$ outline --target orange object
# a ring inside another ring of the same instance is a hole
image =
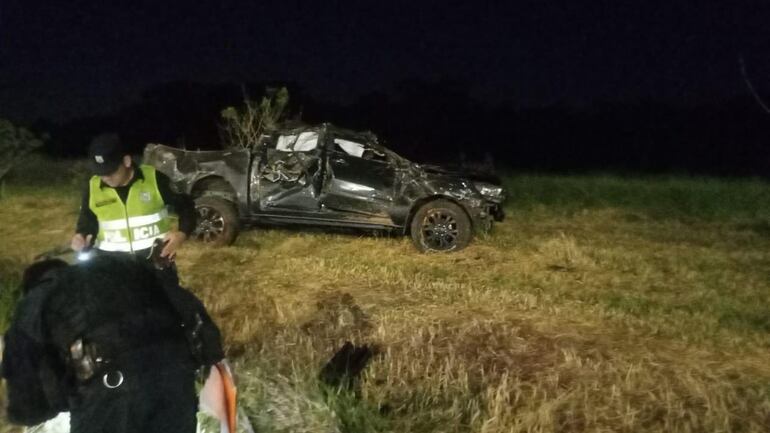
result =
[[[222,381],[224,393],[226,414],[229,433],[235,433],[237,425],[236,423],[237,395],[237,390],[228,364],[225,361],[214,364],[222,377]]]
[[[229,365],[225,361],[221,361],[213,366],[210,371],[209,376],[200,394],[200,405],[202,410],[219,419],[222,433],[235,433],[236,429],[237,391]]]

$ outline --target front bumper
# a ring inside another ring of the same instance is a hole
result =
[[[505,219],[505,213],[503,208],[500,203],[487,203],[487,213],[493,217],[494,221],[501,222]]]
[[[501,206],[493,203],[486,202],[479,206],[465,206],[471,219],[475,231],[482,232],[487,232],[492,228],[494,221],[502,221],[504,214]]]

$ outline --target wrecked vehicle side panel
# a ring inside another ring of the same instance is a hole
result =
[[[455,176],[427,172],[422,167],[407,160],[379,144],[376,137],[369,133],[358,133],[334,127],[330,127],[327,133],[327,145],[329,149],[330,172],[334,173],[335,163],[343,167],[335,167],[343,170],[346,183],[341,186],[347,189],[345,196],[358,198],[356,206],[350,206],[357,212],[366,213],[372,222],[384,216],[388,224],[406,233],[410,218],[419,206],[433,199],[443,198],[455,202],[464,209],[472,221],[474,228],[482,230],[489,228],[492,222],[487,212],[485,200],[468,180]],[[340,154],[344,160],[339,164]],[[355,144],[360,146],[357,150]]]
[[[347,213],[363,222],[393,226],[394,222],[389,215],[389,210],[393,205],[395,197],[396,169],[387,159],[386,155],[373,147],[369,137],[336,132],[326,136],[326,144],[328,156],[326,163],[326,174],[321,205],[328,211]]]
[[[230,191],[213,190],[209,192],[215,195],[221,194],[237,204],[240,212],[247,212],[248,194],[248,172],[251,156],[249,150],[241,149],[222,151],[189,151],[158,144],[148,144],[145,149],[143,161],[154,166],[170,178],[173,186],[179,191],[194,195],[196,187],[200,187],[203,181],[217,179],[221,179],[229,185]]]
[[[478,185],[482,185],[487,188],[492,189],[499,189],[500,194],[496,196],[482,196],[484,202],[482,205],[486,213],[492,215],[494,221],[503,221],[505,216],[503,208],[503,203],[506,198],[503,188],[500,186],[502,182],[500,178],[491,172],[481,171],[477,169],[463,169],[462,167],[454,169],[450,169],[445,167],[429,165],[419,165],[429,176],[436,175],[452,178],[460,178],[465,179],[474,183],[474,188],[478,191]]]
[[[250,200],[252,204],[251,212],[266,212],[282,210],[317,211],[320,207],[319,201],[321,160],[315,152],[309,153],[301,152],[285,153],[269,148],[264,159],[252,165]]]
[[[161,145],[148,145],[145,152],[146,161],[168,175],[179,190],[195,195],[200,193],[199,188],[211,179],[221,179],[229,185],[230,191],[215,190],[208,193],[221,194],[238,205],[240,219],[254,222],[287,223],[389,229],[407,233],[412,217],[420,206],[434,199],[446,199],[458,204],[467,214],[475,230],[485,230],[491,227],[495,206],[501,211],[502,196],[496,199],[481,195],[475,184],[476,180],[432,169],[413,163],[379,144],[374,134],[355,132],[324,124],[316,127],[302,127],[266,135],[255,149],[206,152],[185,151]]]
[[[395,204],[392,214],[395,223],[403,228],[405,233],[408,228],[410,219],[421,205],[435,199],[447,199],[459,205],[469,216],[473,225],[474,229],[483,231],[491,227],[491,220],[488,214],[484,212],[483,199],[473,188],[471,184],[465,180],[426,174],[416,169],[402,171],[402,180],[399,200]]]

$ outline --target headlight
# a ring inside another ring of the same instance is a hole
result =
[[[496,198],[502,195],[503,187],[481,182],[474,182],[474,185],[479,192],[483,196]]]

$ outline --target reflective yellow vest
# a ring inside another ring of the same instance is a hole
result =
[[[150,248],[156,238],[163,238],[170,228],[170,222],[165,204],[158,189],[155,168],[148,165],[142,165],[138,167],[145,179],[138,179],[131,185],[125,205],[114,188],[107,186],[102,187],[100,177],[94,176],[90,179],[89,190],[89,206],[96,216],[99,223],[99,229],[96,246],[99,250],[109,251],[132,252]]]

